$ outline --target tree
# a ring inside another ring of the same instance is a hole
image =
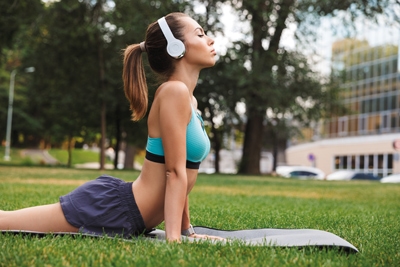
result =
[[[240,120],[235,111],[236,103],[240,101],[240,94],[236,94],[234,90],[237,85],[238,79],[243,78],[244,62],[241,58],[235,58],[230,55],[220,55],[219,59],[214,67],[203,70],[200,74],[199,81],[195,92],[198,102],[198,108],[202,113],[203,119],[205,120],[206,128],[210,137],[215,156],[215,172],[219,173],[219,153],[223,146],[223,137],[232,133],[234,129],[240,127]],[[220,20],[222,12],[221,5],[221,1],[209,0],[202,0],[201,2],[205,8],[205,12],[201,14],[194,14],[192,15],[204,29],[207,35],[214,37],[219,35],[223,35],[223,26]],[[241,61],[237,64],[233,61]]]
[[[84,3],[72,0],[64,0],[47,6],[45,15],[33,32],[30,53],[26,56],[25,60],[34,64],[36,69],[34,83],[27,96],[31,100],[30,113],[41,120],[41,137],[49,143],[60,143],[64,140],[68,140],[68,150],[69,154],[68,165],[71,166],[71,154],[73,137],[80,135],[83,126],[93,126],[94,115],[97,111],[93,104],[98,102],[99,96],[97,92],[99,78],[96,44],[96,34],[88,17],[90,11]]]
[[[238,80],[245,79],[246,72],[241,59],[232,60],[229,56],[221,56],[219,60],[213,68],[209,69],[203,70],[200,76],[199,82],[196,88],[196,94],[198,101],[198,107],[202,114],[208,129],[215,155],[215,172],[219,173],[219,153],[223,146],[223,136],[231,135],[234,130],[241,130],[241,117],[235,112],[236,104],[241,101],[241,94],[236,92],[238,84]]]
[[[30,127],[15,129],[23,132],[25,136],[32,136],[38,145],[39,140],[44,140],[48,144],[58,145],[64,141],[69,140],[69,152],[76,137],[94,136],[100,129],[102,140],[100,147],[104,147],[106,135],[117,137],[108,139],[112,145],[115,139],[118,151],[121,137],[127,132],[126,141],[135,146],[141,143],[141,149],[147,137],[145,121],[133,124],[130,120],[129,106],[123,92],[121,75],[122,67],[122,50],[128,44],[142,41],[148,24],[173,10],[188,11],[191,3],[179,1],[166,1],[162,3],[151,1],[130,1],[118,0],[111,2],[102,0],[92,1],[63,0],[46,4],[43,15],[36,17],[36,23],[23,34],[28,40],[20,44],[25,53],[17,59],[36,67],[33,85],[26,92],[24,99],[28,100],[24,112],[36,120]],[[154,92],[156,81],[149,75],[150,95]],[[104,167],[104,156],[99,160]],[[106,120],[113,122],[107,126]]]
[[[32,27],[34,27],[36,19],[42,12],[43,6],[40,0],[20,0],[18,1],[2,1],[0,4],[0,107],[5,107],[0,109],[0,123],[5,129],[7,112],[10,78],[10,73],[14,70],[18,70],[15,82],[14,110],[13,114],[12,141],[13,145],[17,144],[18,138],[18,129],[25,129],[30,127],[37,128],[38,121],[33,117],[25,109],[29,100],[23,97],[29,83],[31,77],[24,75],[24,68],[32,66],[24,64],[21,59],[28,49],[25,45],[27,36],[24,34]],[[5,135],[5,131],[0,131],[0,141]],[[18,123],[23,119],[25,123]]]
[[[373,18],[377,14],[390,11],[390,4],[399,1],[383,1],[373,2],[360,0],[356,1],[341,1],[337,2],[325,1],[299,1],[289,0],[267,1],[260,0],[244,1],[231,1],[232,6],[238,10],[241,20],[249,23],[250,27],[249,36],[250,42],[242,41],[240,45],[240,50],[236,52],[239,56],[248,58],[250,65],[245,84],[240,88],[246,103],[246,109],[247,119],[243,150],[243,156],[239,172],[253,174],[259,174],[260,154],[267,108],[285,115],[284,109],[291,110],[304,110],[304,103],[311,103],[318,100],[322,87],[315,83],[318,79],[311,70],[309,62],[303,60],[301,64],[295,64],[297,55],[288,52],[280,45],[283,32],[291,23],[299,26],[296,35],[301,41],[307,41],[309,36],[316,37],[310,33],[318,23],[318,19],[325,16],[330,16],[342,11],[350,11],[349,25],[355,17],[362,14]],[[295,104],[289,107],[285,104],[297,102],[303,102],[303,106]],[[306,112],[316,112],[318,109],[310,109]],[[305,67],[309,71],[304,73],[301,69]],[[297,76],[298,71],[302,74]]]
[[[15,43],[15,38],[22,29],[33,22],[37,16],[41,13],[42,9],[42,4],[40,0],[12,0],[8,1],[1,1],[0,4],[0,63],[2,63],[3,56],[3,52],[5,48],[12,48]]]
[[[108,108],[110,111],[108,119],[114,123],[109,128],[114,141],[113,142],[114,149],[117,153],[121,148],[122,140],[125,144],[125,168],[133,168],[134,158],[136,151],[145,148],[147,137],[147,127],[146,118],[137,122],[132,122],[128,102],[124,95],[121,75],[122,69],[122,52],[128,44],[139,43],[144,40],[147,26],[161,17],[173,11],[184,11],[189,12],[191,9],[191,3],[184,1],[165,1],[162,3],[155,1],[135,0],[137,1],[114,0],[115,6],[112,12],[109,12],[104,23],[108,23],[110,29],[114,29],[107,33],[105,49],[105,56],[107,57],[106,72],[106,78],[109,89],[109,98]],[[149,90],[149,101],[152,101],[153,96],[158,84],[156,77],[152,73],[149,66],[145,65]],[[118,157],[118,152],[113,165],[117,168]],[[146,57],[145,52],[142,56]]]

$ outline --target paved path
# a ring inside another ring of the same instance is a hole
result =
[[[47,165],[54,165],[59,164],[59,161],[50,155],[47,150],[35,149],[25,149],[21,152],[23,157],[30,157],[31,159],[36,160],[40,162],[42,162]]]

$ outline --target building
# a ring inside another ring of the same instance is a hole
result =
[[[313,142],[299,144],[289,147],[286,151],[286,160],[289,165],[298,165],[315,166],[328,174],[340,169],[346,169],[372,173],[381,177],[394,173],[400,173],[400,145],[394,141],[400,142],[400,56],[398,44],[399,40],[393,40],[382,45],[372,46],[365,40],[345,39],[334,43],[332,47],[332,71],[341,74],[342,78],[341,86],[343,90],[343,103],[347,111],[343,116],[335,117],[326,120],[314,131]]]

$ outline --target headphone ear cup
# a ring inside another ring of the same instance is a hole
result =
[[[172,41],[170,40],[168,41],[167,50],[168,54],[172,57],[175,58],[181,58],[184,56],[185,52],[185,47],[182,41],[176,39]]]
[[[167,41],[167,45],[166,50],[167,48],[167,53],[172,57],[176,59],[182,58],[184,56],[185,52],[185,46],[181,40],[175,38],[168,25],[164,16],[158,20],[158,23],[163,34]]]

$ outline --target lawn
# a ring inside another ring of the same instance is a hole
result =
[[[98,152],[90,150],[78,149],[73,149],[71,159],[72,157],[72,165],[88,162],[99,162],[100,157]],[[68,161],[68,151],[64,149],[52,149],[48,151],[50,155],[57,159],[61,164],[66,165]]]
[[[8,161],[4,161],[4,154],[5,154],[3,149],[0,150],[0,166],[2,165],[6,166],[17,165],[32,166],[43,165],[43,159],[40,157],[24,156],[23,149],[12,148],[10,156],[12,160]],[[72,160],[72,167],[76,164],[90,163],[95,162],[99,162],[100,159],[99,152],[91,150],[79,149],[73,149],[71,158]],[[46,151],[54,158],[59,162],[58,166],[66,166],[68,161],[68,151],[64,149],[50,149]],[[111,160],[106,157],[106,163],[113,163]],[[140,156],[135,159],[141,159]]]
[[[128,242],[117,239],[104,239],[60,237],[49,236],[42,238],[7,235],[0,235],[0,266],[195,266],[400,266],[400,185],[366,181],[344,182],[335,182],[287,179],[263,176],[213,175],[201,174],[190,196],[191,208],[191,219],[193,224],[229,230],[260,228],[308,228],[329,231],[347,240],[361,251],[356,254],[347,254],[336,249],[257,247],[248,247],[238,243],[226,245],[212,245],[208,243],[192,244],[194,243],[170,244],[140,240]],[[101,174],[99,170],[82,170],[61,168],[0,166],[0,209],[9,210],[34,205],[56,202],[59,196],[68,192],[80,184]],[[133,171],[121,171],[107,170],[108,174],[127,180],[134,180],[138,173]]]

